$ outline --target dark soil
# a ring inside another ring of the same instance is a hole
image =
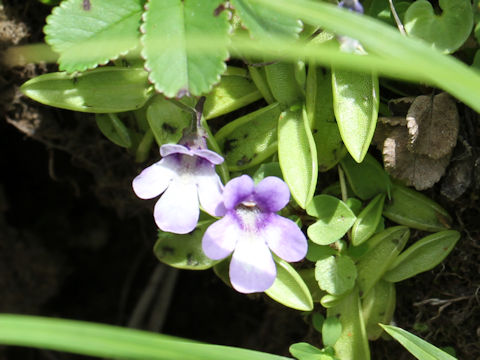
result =
[[[145,165],[135,163],[132,156],[102,137],[92,116],[42,106],[22,96],[17,89],[27,79],[50,70],[45,64],[20,68],[0,69],[0,236],[0,312],[45,315],[136,327],[213,343],[238,346],[286,355],[290,344],[304,340],[320,346],[320,336],[305,321],[306,315],[283,307],[263,296],[243,296],[226,287],[211,271],[197,272],[178,271],[159,265],[152,252],[156,234],[151,212],[152,203],[138,200],[131,190],[131,180]],[[442,185],[454,192],[466,191],[453,201],[441,194],[442,184],[438,184],[426,193],[447,208],[455,219],[454,227],[462,232],[462,239],[444,263],[433,270],[399,284],[395,321],[397,325],[421,336],[436,345],[454,347],[459,359],[480,360],[480,212],[475,172],[479,124],[477,114],[462,108],[462,117],[465,121],[460,144],[450,166],[455,176],[459,162],[466,162],[469,170],[467,182]],[[21,7],[15,0],[3,0],[3,10],[0,4],[0,51],[12,45],[42,41],[43,22],[50,9],[35,0],[26,0]],[[0,352],[0,359],[69,359],[82,357],[53,352],[9,347]],[[373,359],[412,359],[399,345],[391,341],[380,340],[372,344]],[[152,152],[149,162],[157,161],[157,155]],[[154,293],[150,291],[149,283],[156,284]]]

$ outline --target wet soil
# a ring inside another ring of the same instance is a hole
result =
[[[36,103],[22,96],[17,89],[27,79],[55,68],[50,65],[30,65],[19,68],[0,68],[0,285],[0,312],[45,315],[136,327],[213,343],[238,346],[286,355],[290,344],[304,340],[320,347],[320,337],[307,322],[308,315],[287,309],[260,295],[243,296],[226,287],[211,271],[193,272],[172,270],[159,265],[152,252],[156,231],[151,216],[152,203],[137,200],[131,190],[131,180],[145,165],[135,163],[133,157],[104,138],[97,129],[93,116],[50,108]],[[455,220],[454,227],[462,232],[462,239],[444,263],[433,270],[398,284],[395,324],[419,335],[438,346],[452,346],[460,359],[480,360],[480,206],[475,171],[470,171],[467,183],[451,185],[467,189],[454,201],[442,194],[442,183],[425,192],[450,211]],[[43,22],[50,9],[34,0],[26,0],[21,7],[13,0],[4,0],[0,12],[0,51],[12,45],[42,41]],[[463,142],[459,145],[450,168],[460,161],[467,161],[468,168],[475,169],[479,125],[477,115],[463,107],[462,116],[470,122],[461,132]],[[48,351],[8,347],[0,350],[0,359],[74,359],[83,357]],[[373,359],[412,359],[401,347],[393,341],[380,340],[372,344]],[[464,156],[467,144],[470,150],[470,158]],[[157,160],[153,151],[148,163]],[[155,284],[153,293],[149,284]]]

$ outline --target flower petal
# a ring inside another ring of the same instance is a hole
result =
[[[202,158],[207,160],[211,163],[217,165],[223,163],[224,159],[222,156],[213,151],[206,149],[198,149],[192,151],[195,155]]]
[[[280,210],[285,207],[288,203],[290,198],[290,192],[288,187],[286,183],[277,177],[270,176],[265,178],[256,185],[255,190],[254,197],[254,201],[265,211],[276,212]]]
[[[223,201],[223,186],[219,177],[215,171],[214,166],[210,164],[197,165],[197,170],[195,174],[196,182],[198,186],[198,194],[201,206],[208,213],[213,216],[223,216],[226,211]]]
[[[197,190],[196,185],[192,179],[188,179],[176,178],[170,185],[163,195],[156,204],[154,210],[154,216],[157,225],[161,230],[174,233],[183,234],[193,231],[197,224],[199,216],[199,208]]]
[[[262,235],[266,240],[269,247],[275,254],[286,261],[291,262],[299,261],[305,257],[308,247],[306,237],[298,226],[292,221],[276,214],[270,214],[266,221],[267,225],[262,230]]]
[[[195,154],[190,150],[183,145],[175,144],[165,144],[160,147],[160,153],[162,157],[165,157],[169,155],[176,154],[181,154],[193,156]]]
[[[233,209],[237,205],[251,196],[254,190],[254,182],[250,177],[246,175],[241,176],[233,179],[228,182],[225,187],[223,195],[225,207],[229,210]]]
[[[218,260],[227,257],[234,249],[241,234],[241,232],[234,218],[227,214],[225,217],[217,221],[208,227],[202,239],[202,248],[205,255],[213,260]]]
[[[258,237],[255,233],[250,233],[244,232],[238,242],[234,251],[230,265],[230,280],[234,289],[242,293],[263,292],[272,286],[276,277],[276,267],[271,253],[263,239]]]
[[[176,173],[179,165],[175,158],[166,157],[145,169],[133,180],[132,185],[134,191],[137,196],[142,199],[150,199],[156,197],[166,190],[171,180],[176,177]]]

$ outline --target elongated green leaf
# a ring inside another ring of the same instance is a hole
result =
[[[21,90],[25,95],[43,104],[76,111],[98,113],[111,113],[135,110],[143,106],[151,95],[147,79],[147,73],[142,69],[128,68],[105,67],[78,74],[51,73],[38,76],[28,81],[22,85]]]
[[[385,198],[385,194],[379,194],[365,207],[357,217],[356,221],[352,227],[351,237],[352,239],[352,245],[357,246],[364,242],[371,236],[375,233],[380,223],[384,202]]]
[[[452,220],[448,212],[435,202],[424,195],[412,189],[399,185],[395,184],[392,189],[391,194],[391,200],[385,202],[385,207],[383,213],[385,217],[397,223],[421,230],[433,232],[445,230],[449,228]]]
[[[391,187],[389,177],[383,168],[371,155],[367,154],[363,162],[359,164],[357,163],[349,156],[344,157],[341,162],[342,168],[345,172],[348,181],[353,191],[360,199],[365,200],[371,198],[380,193],[387,193]]]
[[[299,85],[295,75],[295,64],[290,62],[273,62],[275,63],[269,64],[264,67],[267,81],[272,95],[275,99],[277,101],[283,105],[291,106],[302,101],[303,93]]]
[[[278,126],[278,149],[279,161],[285,181],[289,186],[292,196],[301,207],[304,209],[313,197],[317,181],[318,171],[316,149],[304,107],[302,110],[287,110],[280,115]]]
[[[298,310],[307,311],[311,311],[313,308],[313,301],[309,289],[299,274],[295,270],[293,267],[283,260],[276,258],[275,260],[277,267],[277,277],[274,282],[274,283],[265,293],[274,300],[284,305]]]
[[[219,130],[215,136],[219,145],[223,150],[225,161],[231,171],[243,170],[249,168],[260,163],[277,151],[277,130],[278,118],[281,112],[279,104],[275,103],[239,118],[229,123]]]
[[[203,114],[207,120],[234,111],[255,101],[260,99],[262,96],[252,81],[245,76],[231,75],[222,76],[220,82],[206,97]]]
[[[301,22],[296,19],[277,12],[261,4],[258,4],[249,0],[230,0],[242,22],[247,28],[253,38],[269,38],[273,36],[279,36],[285,38],[296,38],[302,29]]]
[[[436,15],[432,6],[427,0],[418,0],[411,4],[405,13],[404,22],[405,29],[408,35],[422,39],[431,44],[436,49],[445,53],[453,53],[466,41],[472,30],[473,24],[473,12],[470,0],[440,0],[439,5],[442,10],[441,15]]]
[[[120,119],[114,114],[98,114],[95,116],[97,125],[103,134],[111,141],[117,145],[123,147],[128,148],[132,146],[132,141],[128,130]]]
[[[30,316],[1,314],[0,319],[0,343],[6,345],[27,346],[69,352],[83,355],[126,360],[184,360],[188,359],[205,360],[288,360],[288,358],[261,352],[231,347],[198,343],[188,340],[159,334],[96,323]]]
[[[379,103],[379,99],[378,76],[371,74],[361,74],[349,71],[332,69],[332,78],[333,100],[334,110],[341,136],[346,147],[351,155],[358,163],[361,163],[367,152],[373,136],[377,120]]]
[[[209,91],[215,83],[220,80],[220,76],[226,69],[225,61],[228,56],[227,47],[229,26],[226,11],[216,15],[215,10],[220,4],[221,0],[166,0],[160,1],[150,0],[147,4],[147,10],[144,14],[143,34],[142,41],[144,46],[142,54],[146,61],[145,65],[149,72],[149,79],[154,83],[156,90],[163,93],[168,97],[181,97],[187,94],[200,95]],[[188,46],[192,36],[200,32],[205,36],[214,36],[218,48],[217,52],[193,52]]]
[[[381,279],[365,296],[362,301],[362,315],[364,319],[368,338],[370,340],[375,340],[379,338],[383,331],[383,329],[377,324],[382,323],[390,323],[392,319],[396,303],[396,296],[395,285]]]
[[[125,0],[112,2],[107,0],[91,0],[87,2],[80,0],[66,0],[53,10],[51,15],[47,17],[47,24],[44,29],[46,36],[46,42],[52,46],[54,50],[60,54],[59,62],[60,69],[68,72],[81,71],[95,67],[99,64],[103,64],[124,54],[138,46],[138,41],[140,36],[139,29],[144,0]]]
[[[359,294],[356,288],[346,296],[335,306],[327,309],[327,317],[339,317],[342,327],[342,332],[339,338],[334,345],[335,353],[338,358],[344,360],[370,360],[370,355],[364,322],[361,314]]]
[[[448,230],[432,234],[421,239],[401,253],[391,265],[388,271],[383,278],[388,281],[395,282],[401,281],[433,268],[443,261],[453,248],[460,238],[460,233],[452,230]]]
[[[201,244],[203,236],[206,230],[214,221],[208,220],[199,223],[193,232],[186,234],[176,234],[159,231],[158,239],[154,247],[154,253],[159,260],[173,267],[183,269],[198,270],[202,270],[210,268],[219,262],[212,260],[206,256],[203,252]]]
[[[326,291],[330,294],[338,296],[343,294],[350,290],[354,287],[357,275],[357,271],[354,262],[347,256],[330,256],[330,257],[317,261],[315,268],[315,277],[318,282],[320,288]]]
[[[406,244],[410,234],[409,228],[402,226],[398,226],[383,230],[385,231],[376,235],[369,241],[375,242],[379,239],[383,240],[375,246],[362,257],[357,263],[358,278],[357,281],[361,296],[365,296],[366,293],[375,286]]]
[[[310,239],[317,244],[322,245],[327,245],[340,239],[348,231],[355,221],[356,217],[347,205],[337,198],[327,195],[319,195],[314,197],[312,201],[308,205],[306,210],[309,215],[316,217],[318,221],[308,227],[307,232]]]
[[[156,141],[159,146],[169,143],[176,143],[181,139],[184,129],[189,126],[192,119],[192,114],[185,111],[170,101],[159,95],[154,98],[149,104],[146,113],[147,119]]]
[[[312,126],[312,131],[316,146],[319,171],[326,171],[335,166],[346,153],[346,149],[343,143],[335,118],[333,107],[333,100],[331,76],[330,72],[325,73],[323,69],[311,63],[309,66],[306,85],[307,86],[306,95],[306,105],[307,115]]]
[[[412,334],[407,331],[397,327],[389,325],[380,324],[381,327],[390,335],[401,344],[412,354],[419,360],[457,360],[456,358],[450,355],[431,344],[420,338]]]

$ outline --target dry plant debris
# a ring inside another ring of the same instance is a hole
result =
[[[441,93],[435,96],[419,96],[415,98],[404,98],[394,100],[390,105],[393,112],[402,111],[404,114],[397,114],[393,117],[381,117],[378,122],[375,136],[373,141],[382,152],[385,168],[392,176],[419,190],[424,190],[433,186],[444,174],[457,140],[459,125],[459,117],[455,102],[447,93]],[[405,113],[408,105],[408,111]]]

